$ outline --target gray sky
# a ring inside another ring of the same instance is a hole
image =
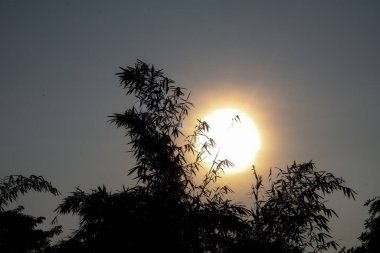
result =
[[[357,238],[362,231],[367,212],[363,204],[366,200],[379,194],[380,95],[380,1],[111,1],[16,1],[2,0],[0,6],[0,177],[17,173],[41,175],[52,182],[65,196],[77,186],[87,190],[104,184],[114,191],[129,183],[126,171],[133,163],[128,155],[124,132],[107,122],[107,116],[124,110],[134,101],[124,96],[115,74],[120,66],[133,65],[139,58],[160,68],[180,85],[191,90],[195,107],[191,112],[191,118],[201,118],[205,111],[227,103],[245,108],[257,124],[262,136],[263,147],[257,156],[256,165],[265,175],[269,167],[284,167],[295,160],[299,162],[313,160],[318,168],[327,170],[343,178],[359,195],[355,201],[345,199],[339,194],[332,197],[329,206],[337,211],[341,218],[332,222],[333,234],[341,245],[352,246],[358,244]],[[50,220],[60,199],[40,194],[31,194],[20,199],[28,213],[45,216]],[[236,199],[241,199],[250,189],[245,175],[226,179],[236,191]],[[76,227],[72,217],[61,217],[60,221],[68,231]]]

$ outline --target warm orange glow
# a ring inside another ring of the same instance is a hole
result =
[[[208,123],[210,127],[208,134],[216,143],[216,147],[210,150],[211,154],[206,157],[205,161],[210,167],[217,155],[217,160],[227,159],[233,163],[234,167],[225,170],[226,174],[240,172],[250,168],[253,163],[256,153],[261,148],[261,139],[257,128],[251,119],[244,112],[231,108],[225,108],[223,109],[219,109],[208,114],[202,119]],[[205,139],[200,139],[199,143],[203,143]]]

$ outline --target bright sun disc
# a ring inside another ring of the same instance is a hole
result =
[[[210,131],[206,134],[216,142],[216,146],[209,150],[211,154],[204,158],[208,166],[211,166],[217,154],[217,160],[222,160],[227,159],[235,165],[233,167],[224,169],[226,173],[233,173],[240,172],[250,167],[253,163],[256,153],[260,148],[261,142],[258,130],[250,118],[244,113],[231,108],[221,109],[208,114],[204,119],[210,127]],[[199,139],[201,145],[205,139]]]

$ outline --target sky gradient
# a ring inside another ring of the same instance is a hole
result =
[[[284,167],[294,161],[301,162],[314,161],[317,167],[344,178],[358,194],[356,201],[344,199],[339,193],[330,198],[329,206],[336,210],[340,218],[332,221],[333,235],[342,246],[359,245],[357,238],[364,229],[363,224],[368,212],[363,205],[366,200],[380,194],[380,148],[380,70],[380,1],[99,1],[15,1],[5,0],[0,2],[0,177],[11,174],[42,175],[60,190],[63,197],[79,186],[86,191],[103,184],[115,191],[131,183],[126,174],[134,161],[129,157],[124,132],[109,123],[107,116],[122,112],[136,101],[125,96],[115,75],[120,67],[131,66],[139,59],[163,69],[166,74],[180,85],[191,91],[191,101],[195,103],[184,129],[191,129],[194,120],[219,107],[234,106],[243,110],[253,118],[262,136],[262,148],[257,155],[255,166],[265,175],[270,167]],[[26,213],[47,216],[48,222],[61,199],[39,194],[30,194],[20,199],[26,208]],[[236,190],[236,200],[245,200],[252,179],[247,173],[224,179]],[[58,220],[69,231],[76,226],[72,217],[62,217]]]

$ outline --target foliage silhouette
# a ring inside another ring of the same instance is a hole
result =
[[[136,165],[129,170],[129,175],[134,176],[137,185],[112,193],[102,186],[87,193],[78,188],[63,200],[56,210],[60,214],[77,214],[80,219],[79,227],[70,237],[51,248],[55,252],[110,252],[121,248],[131,252],[151,252],[152,247],[156,251],[181,252],[321,252],[331,247],[336,248],[338,244],[331,238],[328,220],[337,214],[325,205],[325,196],[341,190],[347,198],[353,198],[356,193],[344,184],[344,180],[324,171],[318,171],[312,162],[299,164],[295,163],[285,169],[279,169],[276,177],[269,176],[271,184],[268,189],[264,189],[263,178],[253,170],[253,174],[255,182],[252,187],[253,204],[251,208],[231,201],[226,196],[233,191],[227,186],[219,186],[215,183],[227,167],[233,166],[231,162],[216,157],[210,169],[205,166],[204,159],[208,154],[208,150],[216,144],[207,134],[210,127],[206,122],[199,120],[192,133],[186,137],[180,127],[192,106],[186,89],[176,86],[174,81],[165,76],[161,70],[138,60],[135,66],[123,68],[117,74],[122,88],[126,90],[126,95],[135,95],[137,102],[123,113],[116,113],[110,116],[110,122],[121,128],[125,129]],[[202,136],[206,141],[199,147],[196,141]]]
[[[370,216],[365,222],[365,227],[366,231],[362,233],[360,237],[358,238],[362,241],[363,247],[371,252],[380,252],[380,197],[375,197],[375,198],[368,200],[365,204],[365,206],[369,206],[369,212]]]
[[[189,94],[185,95],[185,89],[173,85],[173,81],[163,75],[161,71],[138,60],[135,67],[121,68],[122,72],[118,73],[122,87],[127,90],[127,95],[132,94],[136,96],[140,103],[123,113],[111,115],[110,121],[118,127],[124,127],[130,140],[131,150],[136,160],[136,166],[130,169],[129,174],[135,174],[137,181],[136,186],[114,193],[108,192],[104,186],[87,193],[79,189],[64,199],[57,209],[59,214],[74,213],[80,216],[80,227],[69,240],[80,242],[72,245],[80,245],[93,253],[122,247],[135,252],[147,252],[153,247],[157,250],[188,252],[224,252],[229,245],[233,243],[236,234],[241,233],[246,225],[243,221],[243,215],[247,214],[247,209],[224,198],[225,194],[232,190],[225,186],[212,188],[211,184],[216,181],[220,172],[227,166],[231,165],[227,160],[215,161],[213,167],[199,184],[195,182],[194,177],[202,167],[201,161],[207,149],[215,143],[209,138],[200,150],[196,146],[196,138],[200,135],[204,135],[209,126],[201,120],[190,136],[185,137],[178,127],[187,115],[192,104],[188,101]],[[185,156],[190,153],[195,156],[195,161],[188,162]],[[183,136],[182,146],[177,141]]]
[[[340,252],[345,253],[376,253],[380,252],[380,197],[378,196],[368,200],[364,205],[369,207],[369,213],[370,217],[365,221],[364,226],[366,230],[359,236],[359,240],[362,242],[361,246],[347,250],[344,249]]]
[[[51,230],[45,231],[41,229],[37,229],[37,226],[42,223],[45,218],[43,217],[35,217],[21,213],[25,207],[19,205],[16,209],[5,210],[6,206],[16,200],[19,194],[24,194],[32,190],[40,192],[48,192],[54,195],[59,195],[58,190],[51,185],[52,184],[41,177],[33,175],[29,177],[25,177],[21,175],[11,175],[0,179],[0,252],[41,252],[48,248],[53,237],[61,232],[61,226],[54,226]]]
[[[311,162],[298,164],[295,162],[290,166],[285,169],[278,169],[278,173],[273,181],[272,176],[272,171],[270,171],[269,179],[271,183],[271,187],[267,191],[263,187],[263,181],[261,176],[257,175],[256,170],[253,171],[256,181],[252,188],[252,194],[254,201],[254,207],[251,212],[252,217],[251,224],[254,231],[254,235],[259,241],[270,242],[283,245],[292,250],[300,250],[303,252],[318,252],[326,250],[331,247],[337,250],[338,244],[333,240],[331,240],[330,229],[328,225],[329,219],[334,216],[338,217],[337,213],[333,210],[327,207],[324,199],[327,194],[331,194],[335,191],[342,191],[345,196],[349,198],[355,198],[356,192],[344,185],[344,180],[336,177],[330,173],[316,170],[315,163]]]

